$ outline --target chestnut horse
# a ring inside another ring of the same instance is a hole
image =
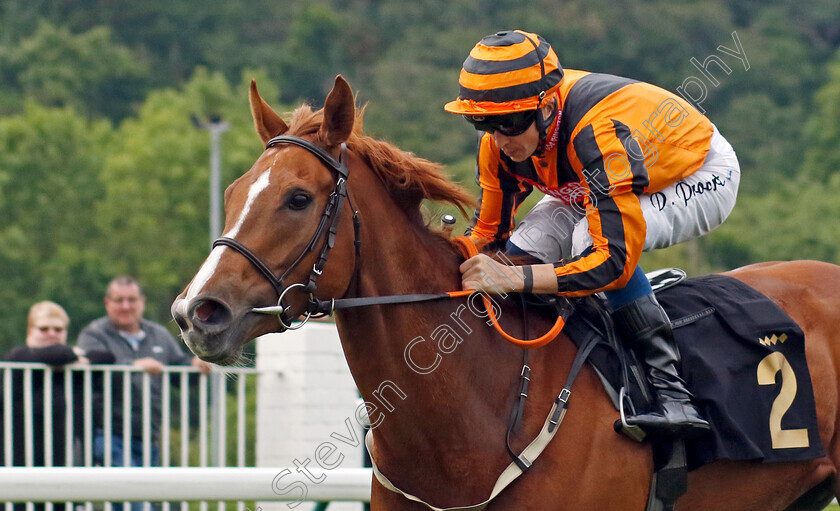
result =
[[[350,86],[339,76],[321,111],[298,107],[288,124],[251,88],[251,108],[259,137],[269,146],[250,169],[227,189],[224,241],[216,244],[194,278],[171,307],[189,349],[204,360],[222,364],[235,363],[249,339],[285,328],[273,317],[253,311],[275,310],[281,319],[297,316],[307,308],[309,290],[319,299],[373,297],[460,290],[459,264],[464,260],[452,242],[423,223],[421,200],[448,201],[464,210],[472,202],[468,192],[443,177],[438,166],[363,134]],[[437,507],[462,507],[482,502],[489,496],[497,477],[510,464],[505,438],[512,407],[518,396],[523,350],[503,339],[464,297],[444,300],[359,307],[336,311],[336,320],[345,356],[374,426],[372,456],[379,469],[395,486]],[[796,463],[714,462],[689,473],[688,489],[676,509],[693,511],[820,510],[835,496],[840,449],[837,438],[840,346],[835,340],[840,307],[840,267],[818,262],[800,261],[754,265],[729,273],[769,296],[804,329],[825,458]],[[576,379],[565,421],[534,465],[490,502],[487,510],[645,510],[653,462],[650,448],[613,432],[617,413],[594,370],[585,365]],[[531,386],[522,422],[510,441],[517,452],[537,435],[570,370],[577,349],[563,334],[545,347],[530,350]],[[523,338],[534,338],[551,327],[550,320],[529,315],[526,333],[514,300],[498,298],[499,319],[506,329]],[[389,490],[374,479],[371,503],[375,510],[422,510],[428,508]],[[321,153],[284,139],[311,141]]]

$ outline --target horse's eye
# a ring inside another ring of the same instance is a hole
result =
[[[305,194],[301,193],[296,193],[289,199],[288,204],[289,208],[295,210],[300,210],[304,209],[308,206],[311,201],[311,197]]]

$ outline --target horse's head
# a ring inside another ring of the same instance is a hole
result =
[[[220,364],[236,363],[246,342],[260,335],[280,330],[304,310],[310,293],[316,293],[327,298],[343,294],[350,282],[354,266],[352,213],[340,215],[346,201],[346,161],[342,145],[352,134],[355,118],[354,98],[347,82],[339,76],[325,102],[321,115],[309,111],[308,122],[292,123],[292,130],[260,96],[253,81],[250,93],[251,108],[257,132],[267,148],[249,171],[229,186],[225,194],[226,218],[224,232],[193,279],[172,305],[172,313],[189,348],[199,357]],[[275,316],[257,313],[274,310]]]

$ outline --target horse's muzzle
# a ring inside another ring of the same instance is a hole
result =
[[[172,316],[181,331],[181,336],[191,351],[200,358],[207,361],[222,364],[234,362],[238,357],[241,350],[240,346],[231,346],[229,341],[231,328],[233,324],[233,314],[230,308],[220,300],[209,298],[197,298],[189,301],[178,297],[171,307]]]

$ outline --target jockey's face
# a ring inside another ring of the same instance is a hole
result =
[[[497,147],[515,162],[521,162],[526,160],[532,156],[536,150],[539,143],[539,134],[534,122],[522,134],[515,136],[507,136],[498,131],[493,132],[492,136]]]
[[[516,130],[511,132],[503,129],[497,129],[490,132],[497,147],[515,162],[521,162],[526,160],[532,156],[536,151],[540,142],[539,132],[536,126],[535,118],[533,118],[525,131]],[[552,114],[556,104],[556,99],[552,99],[545,105],[540,108],[536,115],[541,115],[543,119],[548,119]],[[518,133],[514,135],[510,133]]]

